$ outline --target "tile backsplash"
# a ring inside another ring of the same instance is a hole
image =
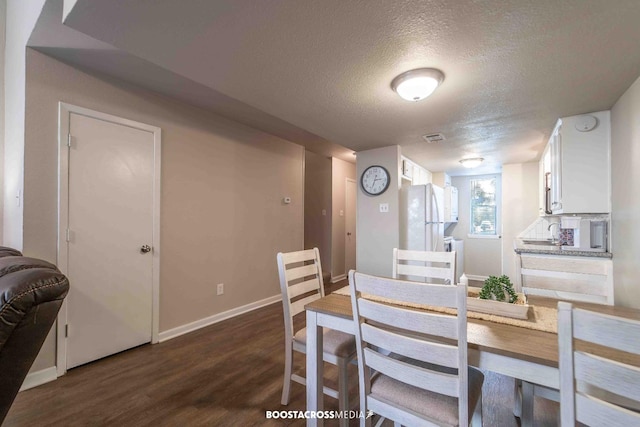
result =
[[[518,238],[533,239],[550,239],[553,237],[559,237],[563,245],[573,246],[574,242],[573,229],[559,229],[561,216],[544,216],[546,217],[541,217],[536,220],[517,236]],[[583,218],[602,219],[608,221],[609,219],[608,215],[596,214],[583,214],[578,216]],[[549,227],[551,223],[557,223],[559,226],[552,227],[550,232]],[[558,233],[553,236],[552,233]]]
[[[537,239],[552,239],[552,232],[548,229],[550,224],[555,223],[560,223],[560,217],[546,216],[548,217],[541,217],[539,218],[517,236],[518,238]],[[555,234],[556,229],[552,227],[552,230]]]
[[[562,246],[574,246],[574,229],[571,228],[567,229],[560,228],[559,236],[558,237]]]

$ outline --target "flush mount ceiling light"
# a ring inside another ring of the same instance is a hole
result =
[[[394,78],[391,84],[392,89],[402,98],[409,101],[419,101],[431,95],[435,90],[444,80],[444,75],[440,70],[429,68],[421,68],[412,70],[405,72]]]
[[[474,168],[478,166],[483,162],[484,158],[466,158],[468,159],[464,159],[460,160],[460,162],[464,167],[469,168]]]

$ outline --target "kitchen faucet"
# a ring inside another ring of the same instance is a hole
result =
[[[552,222],[554,223],[550,223],[548,227],[548,231],[551,231],[551,227],[557,224],[558,228],[556,231],[559,237],[560,223],[556,222]],[[551,243],[553,244],[557,244],[556,237],[552,232],[551,237],[552,235]]]

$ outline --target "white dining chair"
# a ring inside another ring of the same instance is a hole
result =
[[[614,305],[612,261],[608,259],[585,259],[521,254],[516,260],[515,286],[518,291],[530,295],[538,295],[566,301],[586,302],[610,305]],[[533,416],[534,396],[558,402],[560,398],[558,390],[516,380],[516,399],[519,392],[518,385],[522,384],[522,419],[524,423]]]
[[[632,365],[607,358],[601,351],[603,347],[623,351],[635,355],[640,355],[640,322],[572,307],[570,303],[558,302],[558,332],[560,383],[560,409],[562,426],[576,426],[576,421],[591,426],[640,426],[640,366]],[[595,344],[602,347],[578,347],[574,340]],[[594,353],[599,348],[598,354]]]
[[[293,350],[306,354],[306,326],[295,332],[294,327],[294,317],[304,311],[305,305],[324,296],[324,286],[320,258],[318,248],[301,251],[277,254],[277,260],[283,303],[285,330],[285,365],[284,380],[281,403],[287,405],[289,400],[291,380],[306,386],[305,378],[292,372],[293,368]],[[339,400],[339,410],[348,410],[348,379],[347,374],[348,364],[356,357],[355,340],[353,335],[330,329],[323,329],[324,361],[334,364],[338,367],[338,390],[324,387],[324,393]]]
[[[360,409],[366,413],[370,411],[392,421],[397,425],[413,426],[434,425],[468,425],[475,408],[474,424],[481,423],[481,392],[484,376],[479,370],[467,366],[467,327],[466,306],[467,290],[465,285],[439,285],[397,280],[358,273],[352,270],[349,274],[349,278],[356,333],[360,389]],[[454,308],[457,313],[447,314],[417,310],[401,306],[406,303],[421,304]],[[361,426],[371,426],[371,418],[361,419]],[[396,304],[392,305],[379,301],[378,298],[392,299]],[[435,341],[433,337],[442,337],[444,341]]]
[[[456,252],[445,252],[423,251],[406,250],[395,248],[393,250],[393,268],[392,270],[393,278],[431,283],[450,284],[455,284]]]
[[[530,295],[539,295],[566,301],[580,301],[610,305],[614,305],[613,284],[613,268],[611,259],[575,258],[521,254],[516,260],[515,284],[518,291]]]

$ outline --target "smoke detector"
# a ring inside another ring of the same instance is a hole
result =
[[[444,141],[445,139],[444,135],[441,133],[436,133],[432,134],[426,134],[421,137],[426,141],[426,142],[430,144]]]

